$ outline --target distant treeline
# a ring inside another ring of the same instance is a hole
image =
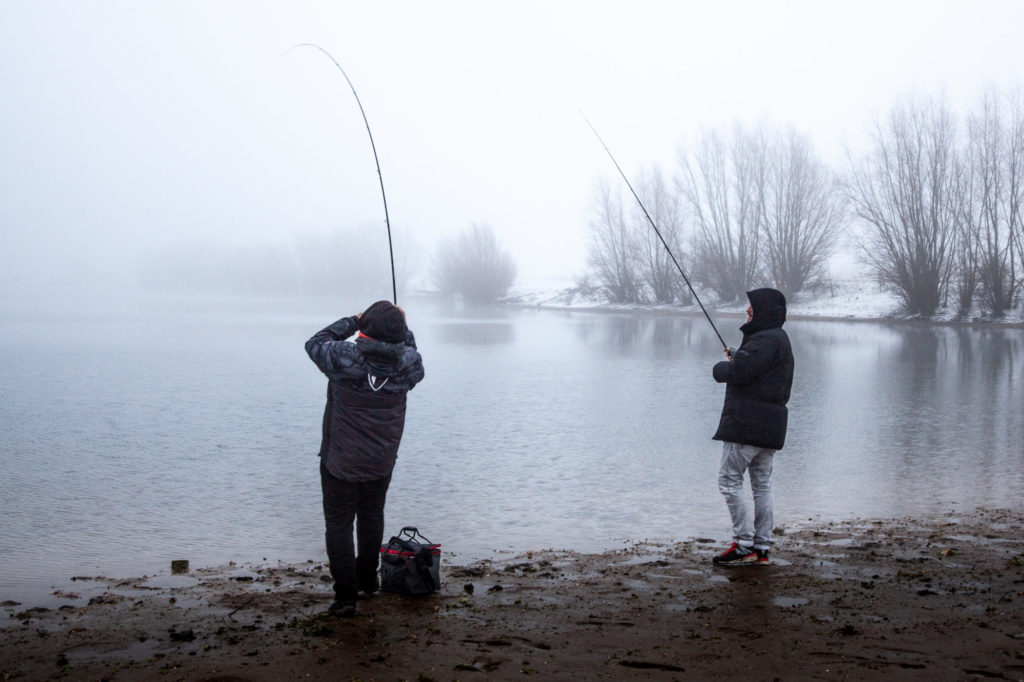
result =
[[[1015,308],[1021,299],[1024,249],[1024,92],[1019,87],[1007,93],[989,86],[964,116],[957,117],[944,97],[906,96],[871,131],[870,151],[859,157],[849,153],[845,169],[831,169],[820,159],[807,137],[791,129],[776,130],[767,125],[705,131],[693,146],[679,149],[678,167],[670,181],[658,167],[648,168],[633,184],[656,224],[689,276],[724,301],[742,299],[743,292],[757,286],[773,286],[790,295],[819,286],[828,276],[826,265],[843,235],[853,237],[868,268],[876,280],[899,296],[907,313],[926,317],[952,304],[962,316],[976,310],[995,318]],[[602,182],[595,190],[589,223],[588,269],[579,286],[603,291],[610,301],[624,303],[688,303],[691,299],[676,269],[633,198]]]
[[[377,293],[391,289],[390,267],[386,237],[369,230],[355,228],[324,234],[307,234],[282,243],[254,243],[235,245],[207,243],[182,244],[151,254],[140,269],[139,280],[144,288],[174,292],[255,295],[329,295]],[[398,283],[401,288],[407,283],[404,276],[408,269],[395,268],[403,278]]]
[[[180,244],[148,256],[139,271],[139,282],[146,289],[184,293],[281,296],[306,295],[379,294],[391,289],[391,271],[386,231],[364,229],[340,229],[330,233],[300,236],[282,244],[219,245],[211,243]],[[433,287],[441,293],[473,302],[490,302],[505,296],[515,277],[516,267],[510,255],[501,248],[491,228],[485,225],[472,225],[454,237],[440,240],[427,267],[425,286]],[[402,235],[402,248],[396,250],[396,281],[399,291],[405,290],[424,269],[424,263],[416,259],[420,251],[407,235]]]

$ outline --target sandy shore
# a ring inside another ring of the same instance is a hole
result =
[[[356,619],[336,619],[323,615],[331,596],[324,565],[229,566],[173,576],[120,580],[79,576],[54,596],[67,604],[49,609],[8,602],[3,605],[0,660],[0,679],[217,680],[352,679],[356,680],[591,679],[708,679],[732,673],[753,680],[835,679],[1024,680],[1024,510],[981,510],[913,519],[865,520],[781,528],[771,567],[713,569],[709,557],[720,547],[698,538],[667,545],[642,544],[602,555],[555,551],[529,553],[513,559],[443,567],[443,592],[420,599],[385,594],[360,603]]]

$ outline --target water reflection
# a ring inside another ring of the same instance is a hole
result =
[[[622,349],[630,349],[644,336],[645,328],[649,321],[634,315],[625,315],[621,316],[613,316],[609,322],[606,342]]]
[[[884,371],[892,380],[891,412],[882,423],[884,437],[897,446],[894,451],[900,454],[904,465],[898,470],[901,478],[914,474],[914,463],[919,462],[923,450],[936,455],[944,437],[941,416],[947,397],[948,384],[940,374],[939,355],[946,357],[945,339],[934,328],[910,326],[902,336],[899,352],[885,362]]]
[[[710,338],[716,338],[712,329],[704,319],[688,315],[648,315],[641,313],[600,315],[590,324],[580,320],[576,321],[575,327],[578,338],[584,342],[593,342],[596,332],[602,345],[623,352],[637,349],[643,353],[653,351],[666,359],[684,352],[688,346],[705,342]],[[727,318],[726,324],[735,322],[737,328],[740,324],[736,319]],[[586,315],[593,317],[595,313],[576,313],[577,316]],[[739,345],[740,337],[737,331],[735,345]]]
[[[655,318],[653,322],[652,344],[661,351],[675,344],[679,327],[676,323],[676,320],[665,318]]]
[[[515,342],[515,330],[513,325],[508,321],[486,322],[474,322],[462,321],[460,322],[446,322],[438,325],[440,340],[447,344],[484,345],[509,344]]]
[[[427,323],[433,325],[440,340],[446,344],[478,346],[509,344],[515,342],[515,327],[509,310],[497,307],[468,304],[461,302],[440,299],[433,302]],[[419,334],[420,325],[413,328]]]

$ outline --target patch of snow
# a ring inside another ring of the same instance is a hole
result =
[[[899,297],[884,288],[857,268],[851,265],[844,270],[842,278],[837,278],[813,291],[800,292],[788,301],[787,316],[791,318],[841,318],[861,320],[909,319],[902,311]],[[584,288],[571,278],[543,278],[519,281],[514,285],[503,302],[510,305],[566,309],[619,311],[636,310],[690,312],[699,312],[701,308],[695,303],[687,305],[619,304],[609,303],[599,287]],[[718,301],[711,292],[697,291],[707,311],[741,313],[746,305],[746,301]],[[969,321],[981,321],[979,310],[972,310],[965,318],[961,319],[953,305],[938,311],[931,319],[936,322],[952,322],[962,319]],[[996,322],[1018,326],[1024,319],[1024,303]]]
[[[854,318],[852,319],[881,319],[895,316],[899,313],[900,303],[896,296],[873,282],[863,279],[835,280],[817,292],[800,292],[787,301],[787,316]]]

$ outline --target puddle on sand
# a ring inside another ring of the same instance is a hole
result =
[[[168,589],[192,587],[200,583],[197,578],[187,575],[169,575],[163,574],[146,578],[135,583],[143,588],[158,589]]]
[[[641,590],[650,589],[654,587],[651,583],[644,580],[626,578],[621,581],[624,587],[634,590]]]
[[[670,564],[666,555],[662,554],[642,554],[623,561],[614,563],[615,566],[665,566]]]
[[[773,599],[773,605],[785,608],[795,607],[807,605],[810,600],[805,598],[780,596]]]
[[[832,546],[836,546],[841,547],[850,545],[854,542],[854,538],[850,537],[846,537],[844,538],[836,539],[822,543],[823,545]]]
[[[987,537],[978,535],[959,534],[961,535],[950,535],[939,538],[939,541],[954,542],[962,544],[968,544],[989,545],[1010,543],[1014,541],[1012,538]]]

